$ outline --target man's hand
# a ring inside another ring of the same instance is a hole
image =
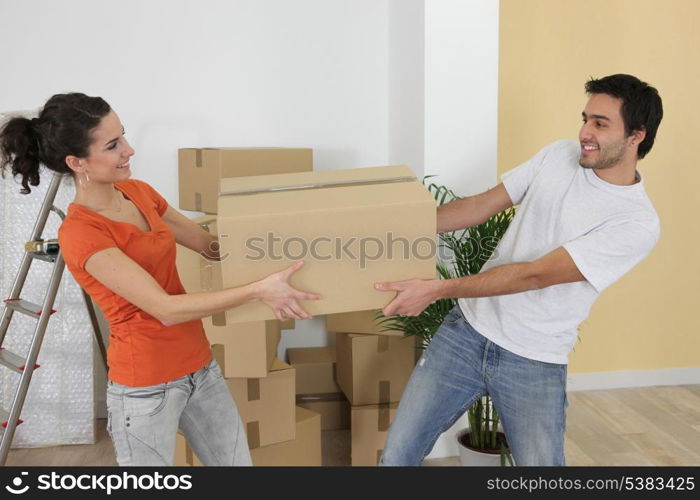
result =
[[[439,298],[438,292],[440,284],[439,280],[421,280],[415,279],[406,281],[375,283],[375,289],[383,291],[397,291],[395,299],[386,306],[382,312],[387,317],[399,315],[412,316],[417,316],[430,304]]]

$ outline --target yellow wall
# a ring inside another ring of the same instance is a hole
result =
[[[581,325],[580,339],[570,357],[570,373],[653,369],[700,366],[700,216],[697,202],[700,178],[700,0],[500,0],[499,175],[523,161],[545,145],[559,138],[577,138],[581,112],[587,99],[583,87],[587,79],[617,73],[630,73],[658,88],[664,102],[664,115],[654,148],[638,166],[661,220],[661,240],[649,257],[601,295],[588,320]]]

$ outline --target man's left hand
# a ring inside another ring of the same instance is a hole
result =
[[[388,317],[398,315],[413,316],[417,316],[430,304],[439,298],[438,293],[439,280],[421,280],[416,279],[404,281],[375,283],[375,289],[382,291],[397,291],[395,299],[386,306],[382,311],[384,315]]]

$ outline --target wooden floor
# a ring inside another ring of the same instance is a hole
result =
[[[570,392],[565,447],[567,464],[574,466],[604,466],[627,465],[660,466],[700,466],[700,386],[673,386],[599,391]],[[94,445],[80,445],[11,450],[6,465],[19,466],[116,466],[112,445],[105,429],[105,421],[101,419],[98,423],[98,442]],[[350,431],[341,431],[323,431],[322,441],[324,465],[350,465]],[[423,465],[438,466],[460,465],[456,457],[427,460]]]

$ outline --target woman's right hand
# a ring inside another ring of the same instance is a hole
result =
[[[261,280],[256,283],[257,293],[258,298],[272,309],[275,316],[278,320],[295,319],[308,319],[312,317],[296,302],[299,300],[316,300],[321,299],[320,295],[300,291],[292,287],[288,282],[292,274],[304,266],[304,261],[300,261],[293,264],[284,270],[273,274]]]

